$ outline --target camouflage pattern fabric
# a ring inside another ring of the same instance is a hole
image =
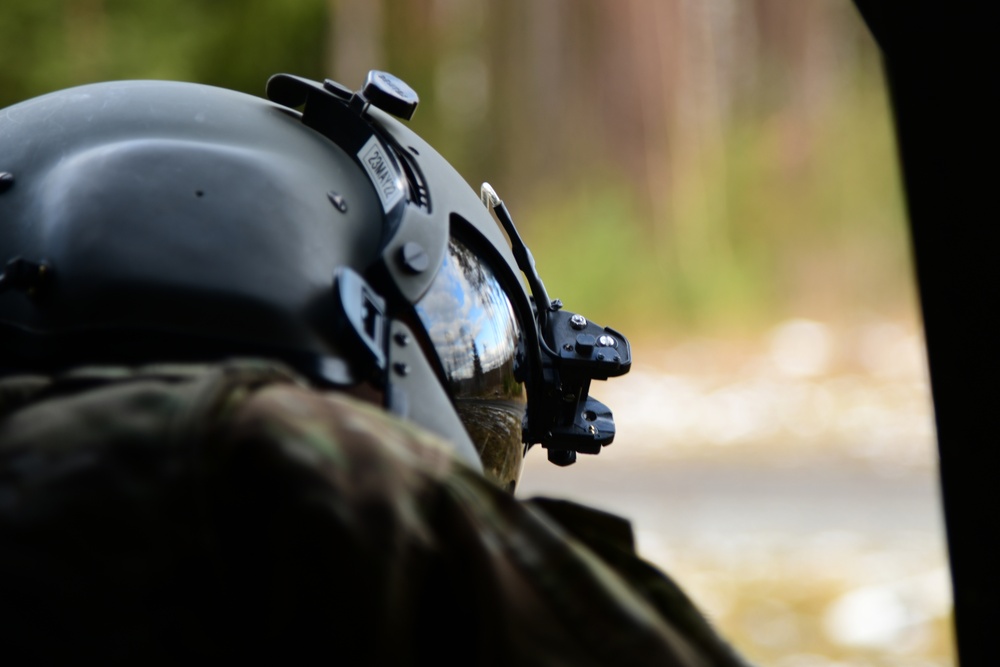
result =
[[[167,366],[80,369],[57,378],[17,377],[0,380],[0,589],[5,654],[42,664],[84,662],[162,664],[212,660],[250,660],[289,664],[635,665],[722,666],[745,664],[720,640],[674,582],[636,556],[626,521],[567,502],[541,499],[519,501],[455,461],[444,443],[373,406],[343,395],[317,392],[278,363],[241,361],[209,367]]]

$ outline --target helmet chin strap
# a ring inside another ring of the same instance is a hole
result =
[[[588,395],[591,380],[604,380],[627,373],[632,365],[629,341],[617,331],[594,324],[581,315],[562,310],[562,302],[550,300],[539,275],[533,257],[518,233],[508,210],[491,185],[484,183],[481,189],[481,198],[485,206],[493,211],[510,240],[512,252],[531,289],[540,346],[541,383],[541,399],[529,402],[529,412],[524,431],[524,441],[529,444],[539,443],[548,450],[549,461],[564,466],[575,462],[577,453],[596,454],[614,439],[615,427],[611,409]]]

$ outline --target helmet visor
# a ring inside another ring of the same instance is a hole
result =
[[[522,331],[510,300],[491,269],[466,245],[452,237],[441,268],[429,290],[414,307],[435,348],[458,414],[478,451],[486,474],[503,487],[513,490],[519,476],[523,459],[522,424],[526,409],[526,398],[523,384],[514,377]]]

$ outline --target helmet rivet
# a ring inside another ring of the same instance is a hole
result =
[[[406,363],[402,362],[397,362],[393,364],[393,368],[396,373],[401,376],[407,376],[410,372],[410,368]]]
[[[570,324],[573,329],[580,330],[585,329],[588,323],[585,317],[578,314],[574,314],[570,319]]]
[[[400,260],[403,266],[408,272],[416,274],[422,273],[430,267],[430,259],[427,253],[422,246],[418,243],[410,241],[404,244],[400,251]]]
[[[597,341],[597,344],[602,347],[608,347],[617,348],[618,344],[616,339],[612,336],[605,334],[600,336]]]
[[[332,204],[342,213],[346,213],[348,209],[346,201],[341,194],[331,190],[327,195]]]
[[[12,173],[8,172],[0,172],[0,194],[6,191],[12,187],[14,183],[14,177]]]

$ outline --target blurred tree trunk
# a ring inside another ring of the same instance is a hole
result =
[[[384,67],[382,40],[383,32],[382,0],[327,0],[328,36],[326,42],[326,68],[331,78],[353,88],[359,87],[370,69]]]
[[[67,4],[64,16],[68,51],[71,55],[68,64],[73,70],[73,78],[79,82],[91,82],[99,79],[107,57],[107,17],[103,0],[73,0]]]
[[[790,3],[784,0],[418,0],[329,0],[328,69],[337,79],[357,87],[369,68],[387,68],[405,79],[421,94],[421,107],[412,123],[474,184],[490,178],[508,199],[535,200],[594,181],[637,196],[642,229],[671,261],[698,265],[703,256],[730,253],[733,240],[727,193],[729,137],[734,119],[752,116],[779,133],[778,159],[798,170],[809,159],[809,141],[826,101],[838,91],[840,73],[852,49],[841,0]]]

